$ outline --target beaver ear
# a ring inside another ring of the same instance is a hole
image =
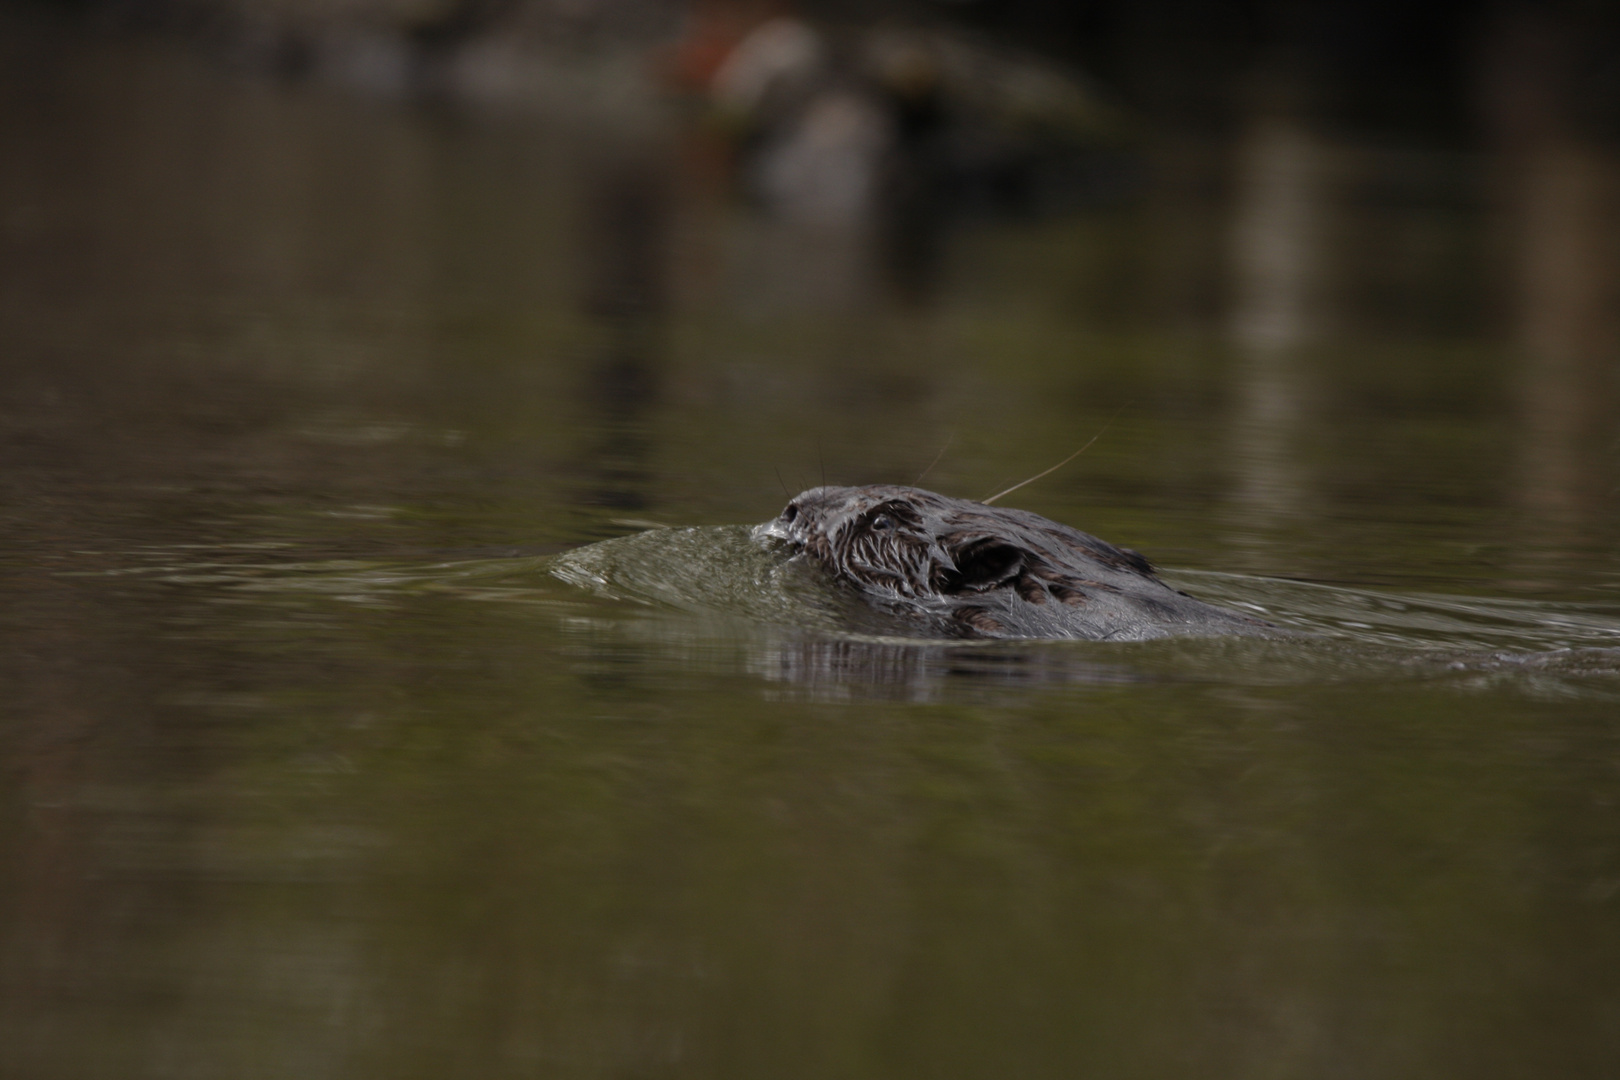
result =
[[[1016,577],[1023,569],[1025,555],[1019,548],[995,538],[980,538],[958,547],[948,548],[955,566],[955,571],[946,570],[938,574],[937,590],[947,594],[966,590],[982,591],[997,587]]]

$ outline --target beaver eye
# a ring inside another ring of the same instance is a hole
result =
[[[875,531],[885,531],[893,528],[893,521],[886,515],[879,515],[871,520],[870,527]]]
[[[789,504],[781,514],[782,520],[788,523],[792,523],[796,518],[798,514],[798,507],[793,504]]]

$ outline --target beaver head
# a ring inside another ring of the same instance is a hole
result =
[[[947,631],[975,636],[1038,636],[1113,637],[1126,629],[1132,637],[1160,635],[1143,631],[1143,623],[1181,624],[1189,621],[1187,605],[1219,612],[1163,585],[1143,556],[1027,511],[1000,508],[905,486],[878,485],[862,487],[817,487],[795,496],[776,519],[759,527],[760,534],[788,542],[838,580],[893,612],[945,621]]]
[[[855,488],[821,486],[799,494],[763,532],[793,543],[836,577],[862,587],[888,591],[911,598],[985,591],[1006,583],[1023,571],[1028,555],[995,519],[1006,512],[914,488],[884,485]]]

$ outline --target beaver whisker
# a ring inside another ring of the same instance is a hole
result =
[[[912,483],[913,488],[920,483],[927,475],[939,462],[954,440],[954,433],[948,436],[946,442],[924,470],[922,471]]]
[[[1105,433],[1124,410],[1127,405],[1121,405],[1099,431],[1079,449],[1055,465],[1021,482],[982,500],[983,504],[988,506],[1002,497],[1050,474],[1081,455]]]

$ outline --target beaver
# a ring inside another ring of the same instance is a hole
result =
[[[904,485],[876,485],[857,487],[821,486],[800,493],[774,520],[756,527],[756,535],[788,542],[804,558],[862,596],[869,604],[930,636],[964,638],[1058,638],[1123,641],[1182,635],[1260,634],[1277,631],[1270,623],[1200,601],[1163,583],[1143,555],[1028,511],[995,507]]]

